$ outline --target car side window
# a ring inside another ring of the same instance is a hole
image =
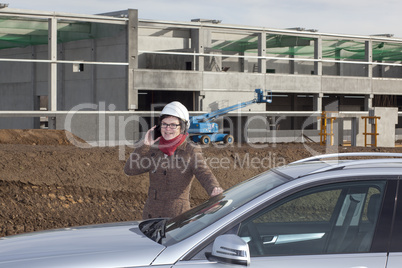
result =
[[[385,186],[385,181],[346,182],[315,187],[295,193],[268,207],[242,222],[238,234],[249,244],[251,256],[297,255],[304,254],[348,253],[357,252],[368,252],[371,244]]]

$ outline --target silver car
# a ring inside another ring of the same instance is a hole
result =
[[[173,219],[155,219],[138,222],[126,222],[38,232],[0,238],[0,267],[58,268],[63,267],[101,268],[122,267],[148,267],[209,268],[234,266],[267,267],[291,267],[328,268],[335,267],[400,268],[402,261],[402,154],[351,154],[318,156],[298,161],[282,167],[275,168],[237,185],[197,207]],[[350,159],[357,157],[361,160],[341,160],[345,156]]]

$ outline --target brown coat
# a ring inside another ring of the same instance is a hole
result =
[[[124,171],[127,175],[137,175],[145,172],[149,172],[150,184],[148,192],[148,196],[143,212],[143,219],[163,217],[174,217],[190,209],[190,190],[194,175],[205,189],[209,196],[215,187],[219,187],[219,183],[205,162],[202,153],[201,148],[195,144],[186,140],[176,150],[172,156],[167,156],[157,148],[157,143],[153,146],[146,145],[142,145],[134,149],[126,163]]]

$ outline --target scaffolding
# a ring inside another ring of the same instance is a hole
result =
[[[329,117],[326,115],[334,112],[331,112],[323,111],[320,117],[317,118],[320,119],[321,123],[320,126],[320,134],[319,132],[320,138],[320,145],[326,145],[328,141],[328,136],[329,138],[331,147],[334,143],[334,134],[333,123],[336,118],[337,117]],[[329,122],[330,129],[329,133],[327,130],[328,126],[328,122]]]
[[[365,147],[372,146],[377,147],[377,138],[379,134],[377,128],[377,120],[381,118],[382,117],[374,116],[362,116],[362,120],[363,118],[365,121],[365,130],[363,134],[365,139]],[[367,121],[369,120],[373,122],[371,123],[372,127],[371,132],[368,132],[367,127],[370,122]],[[372,139],[371,143],[368,143],[367,140],[367,136],[372,137]],[[374,139],[374,143],[373,141]]]

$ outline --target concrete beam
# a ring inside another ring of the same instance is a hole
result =
[[[359,94],[363,95],[372,94],[383,94],[402,95],[402,84],[399,79],[385,78],[344,77],[328,76],[276,74],[243,73],[209,72],[184,71],[136,69],[134,74],[136,78],[134,87],[138,89],[157,90],[192,90],[196,91],[200,90],[210,90],[245,91],[257,88],[262,88],[271,90],[274,92],[292,93],[333,94]]]

